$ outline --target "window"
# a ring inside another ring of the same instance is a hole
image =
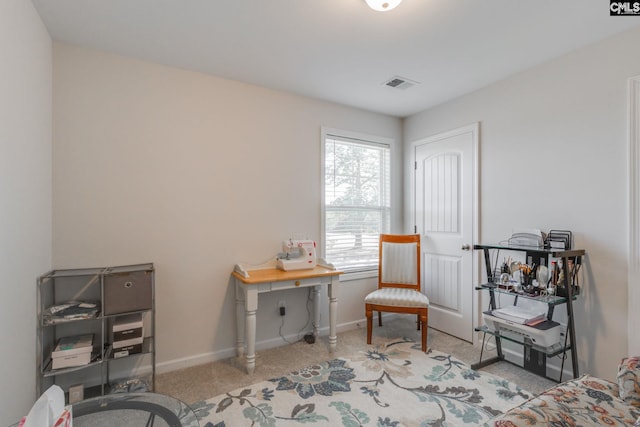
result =
[[[377,270],[379,234],[390,232],[390,144],[352,137],[341,136],[331,132],[323,131],[323,146],[324,162],[323,166],[324,188],[323,213],[323,243],[324,257],[339,269],[345,272],[356,272]]]

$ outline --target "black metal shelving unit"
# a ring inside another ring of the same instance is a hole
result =
[[[474,249],[483,251],[488,283],[476,286],[476,290],[488,292],[490,297],[489,306],[489,311],[497,310],[496,294],[507,294],[515,297],[514,305],[518,298],[524,298],[548,304],[547,318],[544,323],[553,322],[554,308],[559,305],[566,305],[567,317],[567,326],[563,342],[549,347],[542,347],[525,339],[519,339],[501,334],[498,330],[494,331],[485,326],[474,328],[478,332],[483,332],[483,346],[479,362],[471,365],[473,369],[478,369],[499,361],[505,361],[513,363],[505,358],[502,348],[502,339],[522,345],[526,354],[541,354],[547,357],[562,355],[562,362],[559,379],[551,378],[545,374],[542,376],[561,383],[567,351],[571,350],[572,372],[574,379],[579,376],[578,358],[576,344],[573,304],[580,292],[580,287],[573,277],[569,268],[569,260],[572,260],[574,265],[582,264],[582,258],[585,254],[584,250],[547,249],[538,247],[492,244],[475,244]],[[564,272],[565,286],[558,289],[558,294],[553,296],[547,295],[541,296],[516,293],[511,290],[501,288],[496,281],[495,272],[491,264],[491,251],[501,251],[499,250],[524,252],[528,263],[549,266],[549,259],[561,259]],[[487,333],[495,337],[497,356],[482,361],[485,340]],[[545,327],[541,323],[538,327]]]

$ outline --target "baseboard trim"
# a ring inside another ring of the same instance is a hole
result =
[[[236,348],[232,347],[216,351],[162,362],[156,364],[156,373],[160,374],[218,361],[236,356]],[[277,337],[256,342],[256,352],[261,351],[287,344],[281,337]],[[508,361],[519,366],[523,366],[524,362],[524,357],[522,352],[503,346],[503,353]],[[356,320],[342,323],[337,325],[337,332],[340,333],[352,330],[366,327],[366,318]],[[560,366],[548,361],[547,366],[547,377],[556,378],[560,377]],[[286,340],[292,342],[300,340],[307,333],[311,332],[310,330],[284,336]],[[571,366],[566,363],[562,378],[565,380],[572,378]],[[329,326],[319,328],[319,336],[328,336],[329,330]],[[391,320],[399,315],[393,313],[383,314],[383,319]],[[150,373],[150,366],[143,366],[142,369],[147,369]]]
[[[228,348],[217,351],[205,353],[171,360],[162,362],[156,363],[156,373],[159,374],[187,368],[221,360],[236,356],[236,350],[234,346],[233,348]]]
[[[177,370],[214,362],[236,356],[236,347],[215,351],[162,362],[156,364],[156,374],[171,372]],[[291,342],[299,341],[306,334],[311,332],[311,330],[293,334],[285,335],[286,342],[280,337],[271,338],[266,340],[256,341],[256,352],[281,346]],[[361,325],[366,324],[366,319],[362,319],[354,321],[342,323],[336,326],[338,333],[344,332],[362,327]],[[329,332],[329,326],[319,328],[318,332],[320,336],[328,336]]]

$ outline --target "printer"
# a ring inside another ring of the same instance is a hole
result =
[[[546,311],[544,303],[527,300],[519,300],[516,305],[509,306],[491,311],[487,311],[483,313],[483,319],[488,329],[502,336],[521,342],[533,344],[545,348],[552,347],[560,343],[561,337],[561,327],[560,323],[546,319]]]

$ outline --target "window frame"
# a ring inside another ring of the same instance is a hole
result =
[[[327,214],[325,195],[326,190],[325,181],[326,144],[327,138],[331,138],[351,140],[365,144],[377,145],[386,147],[389,151],[389,167],[388,172],[389,188],[388,192],[389,208],[389,218],[388,218],[389,230],[385,230],[388,234],[394,228],[393,221],[394,211],[393,207],[394,193],[393,177],[394,163],[394,139],[345,130],[321,127],[321,187],[321,240],[320,249],[322,258],[326,260],[326,247],[327,243],[326,234],[326,212]],[[370,269],[355,271],[348,271],[341,275],[340,280],[342,281],[377,277],[378,273],[377,261],[376,265]]]

